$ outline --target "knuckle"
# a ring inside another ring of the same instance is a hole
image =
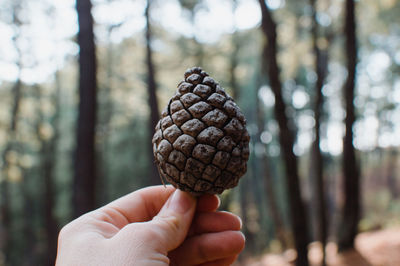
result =
[[[180,228],[180,222],[178,218],[174,216],[166,216],[162,217],[156,216],[153,220],[157,223],[160,228],[166,231],[168,231],[172,233],[176,233],[179,232]]]

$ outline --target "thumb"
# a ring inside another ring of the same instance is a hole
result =
[[[148,226],[153,228],[153,230],[157,231],[157,241],[166,252],[168,252],[178,247],[185,239],[191,225],[196,207],[196,199],[188,193],[177,189],[166,202],[160,211],[148,224]]]

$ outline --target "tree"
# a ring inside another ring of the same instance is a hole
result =
[[[150,14],[151,4],[152,0],[147,0],[147,5],[145,10],[146,24],[146,57],[147,73],[148,97],[150,110],[149,125],[149,139],[151,140],[154,133],[155,128],[160,118],[159,115],[159,110],[157,100],[156,92],[157,88],[155,78],[155,69],[153,61],[153,54],[151,46],[152,36],[152,30],[150,20]],[[152,150],[152,146],[149,145],[150,148],[149,153],[150,173],[149,177],[150,179],[149,183],[154,185],[159,183],[160,179],[159,177],[157,168],[154,162]]]
[[[183,8],[189,11],[190,12],[190,16],[189,17],[193,33],[192,38],[194,49],[194,55],[196,59],[196,62],[197,66],[204,67],[204,56],[205,52],[202,45],[200,44],[199,43],[196,37],[196,24],[195,19],[196,13],[199,9],[200,8],[203,1],[193,0],[179,0],[179,2]]]
[[[321,138],[320,133],[321,118],[323,114],[323,106],[324,100],[322,90],[327,73],[328,61],[328,51],[327,47],[321,49],[318,44],[319,32],[319,28],[317,20],[316,0],[311,0],[312,14],[312,26],[311,30],[312,36],[313,50],[315,57],[315,71],[317,75],[317,80],[315,86],[315,94],[314,111],[315,125],[314,129],[315,139],[312,145],[312,158],[311,173],[313,180],[315,193],[315,207],[317,219],[316,220],[317,239],[322,243],[322,265],[326,265],[326,255],[325,248],[327,240],[327,219],[325,195],[323,165],[323,158],[320,146],[320,142]]]
[[[237,67],[239,63],[239,58],[238,54],[240,50],[241,43],[237,30],[235,29],[236,30],[232,33],[231,42],[232,46],[232,50],[230,55],[229,74],[230,83],[232,91],[232,97],[236,100],[239,96],[239,88],[238,83],[235,72]],[[232,13],[234,14],[237,8],[238,4],[236,0],[232,0]],[[236,28],[236,22],[235,24],[234,22],[235,26]]]
[[[22,26],[22,22],[20,18],[21,5],[22,5],[21,1],[14,1],[11,6],[12,16],[12,22],[15,27],[15,32],[12,38],[13,44],[17,54],[17,59],[16,64],[18,68],[18,75],[15,82],[12,87],[12,101],[10,120],[7,132],[8,140],[1,157],[3,163],[1,171],[5,178],[0,181],[1,204],[0,207],[0,230],[1,238],[0,247],[4,252],[5,256],[5,261],[7,261],[12,249],[12,237],[10,233],[12,224],[12,217],[10,207],[11,209],[12,202],[10,194],[8,175],[9,166],[8,154],[15,149],[17,126],[20,110],[20,104],[22,97],[22,92],[23,86],[21,78],[22,64],[22,51],[18,43],[21,37],[20,28]]]
[[[42,172],[41,174],[44,179],[44,189],[43,206],[44,220],[46,231],[46,252],[45,256],[46,260],[46,265],[54,265],[57,252],[57,240],[59,227],[54,214],[55,202],[55,164],[57,160],[57,146],[59,138],[59,127],[60,105],[60,92],[61,88],[59,72],[55,72],[55,92],[52,98],[52,101],[55,105],[55,110],[54,114],[49,121],[53,129],[53,134],[49,140],[39,134],[41,138],[42,147],[41,152],[41,166]],[[45,115],[41,111],[40,118],[42,124],[45,120]]]
[[[272,219],[275,230],[275,235],[277,239],[281,242],[283,248],[286,248],[288,245],[285,233],[284,224],[283,218],[280,212],[278,207],[276,194],[274,188],[275,188],[272,176],[268,157],[267,152],[263,152],[260,162],[264,179],[264,187],[267,200],[269,214],[270,214]],[[258,96],[257,99],[256,105],[257,127],[258,129],[256,137],[256,141],[261,141],[261,136],[264,130],[265,121],[265,117],[260,98]]]
[[[73,189],[73,216],[77,217],[95,208],[96,202],[96,195],[95,151],[95,134],[96,112],[96,92],[97,88],[96,75],[96,65],[95,48],[93,28],[93,19],[91,13],[91,9],[92,5],[90,0],[76,0],[76,7],[78,18],[79,29],[78,36],[78,44],[80,48],[79,57],[79,94],[80,98],[77,131],[77,145],[75,155],[75,169]]]
[[[277,40],[276,25],[264,0],[259,0],[262,16],[261,28],[266,39],[263,57],[268,74],[270,86],[274,94],[275,98],[274,112],[279,128],[279,137],[280,145],[282,150],[285,167],[287,190],[289,198],[289,204],[295,244],[298,256],[296,261],[296,265],[308,265],[307,249],[308,241],[308,232],[307,221],[305,213],[305,208],[301,196],[300,185],[298,171],[298,164],[296,156],[293,151],[294,143],[294,135],[288,126],[289,120],[285,112],[286,108],[282,93],[282,87],[279,75],[279,69],[277,61]]]
[[[114,64],[116,56],[114,49],[114,45],[111,38],[113,31],[123,25],[123,22],[115,24],[107,25],[107,37],[108,43],[106,49],[105,64],[105,77],[103,86],[99,85],[98,92],[98,104],[100,107],[97,116],[97,126],[101,128],[101,133],[98,137],[100,144],[98,147],[97,158],[98,165],[97,163],[98,183],[97,187],[98,191],[98,203],[102,205],[106,204],[109,201],[110,193],[109,189],[103,189],[110,186],[110,173],[111,175],[110,167],[111,163],[108,154],[110,151],[110,140],[112,128],[112,121],[115,107],[114,106],[111,92],[114,88],[114,81],[115,77]]]
[[[357,53],[356,32],[355,9],[355,4],[353,0],[345,0],[345,25],[344,32],[346,41],[345,46],[347,77],[343,89],[345,104],[346,115],[345,120],[345,134],[343,142],[343,151],[344,203],[341,221],[339,226],[338,243],[339,251],[343,251],[354,247],[354,242],[358,229],[358,224],[360,217],[360,175],[353,142],[353,126],[356,119],[355,115],[354,96],[356,77]]]
[[[387,170],[386,174],[387,180],[387,186],[391,195],[393,199],[395,199],[399,198],[399,194],[400,194],[398,187],[397,178],[397,163],[399,159],[398,155],[398,151],[397,148],[393,147],[389,149],[387,156],[387,167],[386,165]]]

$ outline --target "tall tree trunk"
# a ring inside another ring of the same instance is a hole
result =
[[[27,170],[23,170],[23,177],[20,184],[19,183],[20,192],[23,198],[23,225],[22,229],[24,237],[23,247],[22,252],[23,252],[22,257],[23,258],[22,263],[24,266],[35,265],[37,264],[37,260],[35,255],[35,250],[34,248],[37,240],[35,238],[34,228],[32,225],[35,218],[35,209],[34,198],[32,197],[32,193],[29,188],[32,187],[32,180],[28,180],[33,176],[28,177],[26,171]]]
[[[325,248],[327,240],[327,227],[328,229],[327,219],[324,174],[323,158],[320,146],[320,128],[323,112],[323,106],[324,100],[322,90],[327,72],[328,62],[328,52],[327,47],[320,49],[318,43],[319,34],[318,33],[319,29],[317,21],[316,0],[311,0],[312,12],[312,30],[313,49],[315,57],[315,69],[317,76],[317,80],[315,86],[315,97],[314,110],[315,126],[314,131],[315,135],[315,139],[312,146],[312,155],[311,174],[314,185],[314,203],[315,201],[314,207],[316,211],[316,222],[317,240],[321,242],[322,246],[322,265],[326,266],[326,255]]]
[[[234,34],[233,32],[232,40],[233,50],[230,57],[229,75],[231,88],[232,90],[232,97],[236,100],[238,99],[239,95],[239,88],[238,83],[235,72],[239,62],[238,58],[238,54],[240,47],[239,40],[236,31]]]
[[[386,173],[387,181],[387,186],[390,192],[393,199],[395,199],[399,198],[400,194],[399,187],[398,188],[397,174],[398,170],[397,163],[399,158],[398,157],[398,152],[397,147],[393,147],[389,149],[387,157],[388,162],[387,165],[387,175]]]
[[[4,260],[6,264],[10,253],[10,236],[9,232],[10,232],[11,219],[10,206],[11,206],[10,197],[9,184],[7,180],[2,180],[0,184],[1,201],[0,210],[0,249],[4,256]],[[5,169],[2,169],[2,175],[7,177]],[[7,162],[4,160],[5,156],[2,157],[4,164]]]
[[[106,71],[105,83],[102,89],[99,88],[99,102],[100,106],[98,116],[98,122],[101,126],[101,136],[100,140],[101,144],[98,148],[98,156],[97,161],[101,163],[97,164],[98,170],[98,203],[102,205],[106,204],[110,199],[108,186],[109,188],[110,172],[109,173],[110,163],[108,159],[109,145],[109,141],[111,133],[111,128],[113,112],[113,103],[112,96],[114,68],[114,59],[113,44],[111,40],[111,36],[114,29],[121,27],[122,23],[110,25],[108,28],[108,43],[106,53],[106,61],[105,65]]]
[[[18,76],[12,88],[13,100],[11,111],[10,122],[7,134],[8,140],[5,148],[2,153],[1,157],[3,164],[1,171],[4,178],[0,183],[1,200],[0,211],[0,232],[1,236],[0,241],[0,248],[4,251],[6,264],[12,247],[12,237],[10,234],[12,224],[11,207],[11,201],[8,178],[8,170],[9,166],[7,158],[8,153],[14,149],[16,139],[17,125],[20,110],[20,104],[22,96],[22,83],[21,79],[22,61],[22,52],[18,46],[19,34],[19,30],[17,29],[16,33],[13,37],[13,43],[18,55],[17,65],[18,69]],[[18,16],[22,3],[16,0],[13,4],[12,16],[13,18],[13,23],[15,27],[19,28],[22,24]]]
[[[269,163],[269,159],[266,151],[262,155],[260,164],[261,164],[262,171],[264,179],[264,189],[266,197],[267,202],[268,210],[271,216],[275,230],[275,235],[277,239],[281,242],[283,250],[288,247],[288,242],[286,238],[284,226],[284,222],[277,203],[274,183],[271,175],[271,171]],[[256,94],[256,113],[257,127],[258,129],[256,137],[256,141],[259,142],[261,141],[261,136],[264,130],[265,121],[265,117],[261,102],[257,92]]]
[[[243,232],[246,238],[247,248],[246,246],[246,251],[253,251],[255,248],[255,237],[256,237],[254,233],[249,226],[249,210],[251,206],[251,201],[250,196],[252,196],[252,192],[250,186],[250,180],[248,179],[244,179],[240,182],[239,191],[239,201],[241,213],[241,218],[244,226],[243,227]],[[248,253],[244,253],[243,255],[242,253],[242,259],[243,258],[248,255]]]
[[[55,73],[56,90],[53,101],[55,104],[55,113],[50,122],[51,122],[54,132],[53,137],[49,140],[42,140],[42,166],[44,182],[44,217],[46,229],[46,265],[54,265],[56,256],[57,248],[58,224],[54,216],[55,202],[54,182],[55,178],[54,174],[55,170],[55,163],[57,160],[57,145],[59,137],[59,125],[60,103],[60,92],[61,86],[58,72]],[[42,121],[44,117],[42,113]]]
[[[73,191],[73,216],[77,217],[95,208],[96,204],[96,194],[95,151],[95,135],[96,113],[96,92],[97,88],[96,77],[96,66],[95,47],[93,29],[93,19],[91,13],[91,9],[92,5],[90,0],[76,0],[76,6],[78,17],[79,28],[78,37],[78,43],[80,48],[79,59],[79,96],[80,96],[77,132],[77,145],[75,155],[75,169]]]
[[[290,211],[295,245],[297,251],[297,255],[296,265],[301,266],[308,265],[307,246],[309,241],[308,236],[307,217],[305,213],[305,208],[301,196],[300,185],[298,171],[297,158],[293,152],[294,140],[294,135],[288,126],[289,120],[285,113],[286,107],[282,93],[282,88],[279,76],[279,70],[277,62],[277,42],[276,25],[264,0],[259,0],[262,14],[262,22],[261,27],[266,38],[264,58],[268,73],[270,85],[275,97],[275,116],[280,129],[279,136],[280,144],[282,149],[285,166],[287,190],[289,198]]]
[[[151,0],[147,0],[147,5],[145,10],[146,24],[146,56],[147,72],[147,76],[150,112],[149,127],[149,135],[150,141],[154,133],[155,127],[159,120],[159,110],[157,100],[156,91],[155,70],[153,60],[153,55],[151,46],[152,36],[152,31],[151,27],[150,18]],[[154,162],[153,154],[151,145],[147,145],[149,146],[149,163],[151,164],[150,168],[149,179],[149,183],[153,185],[160,183],[160,179],[157,168]]]
[[[21,80],[19,75],[12,89],[13,95],[13,101],[10,124],[8,130],[8,141],[4,150],[1,157],[3,163],[1,171],[4,178],[0,184],[1,199],[0,212],[0,247],[3,251],[5,255],[6,264],[11,250],[12,241],[12,237],[10,233],[12,224],[11,207],[10,186],[9,188],[8,173],[9,163],[7,157],[8,153],[14,149],[15,143],[20,102],[22,97],[21,93],[22,85]]]
[[[346,0],[345,5],[345,29],[344,29],[346,41],[346,49],[345,54],[348,75],[344,87],[345,108],[346,110],[345,125],[346,131],[343,143],[343,149],[344,197],[344,203],[341,223],[339,227],[339,235],[338,243],[339,251],[343,251],[354,247],[354,240],[358,231],[357,227],[360,217],[360,175],[353,142],[353,126],[355,121],[354,98],[357,57],[356,30],[355,13],[355,5],[353,0]]]

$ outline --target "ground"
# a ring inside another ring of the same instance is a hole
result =
[[[363,233],[359,234],[356,239],[356,248],[357,249],[340,254],[337,253],[337,246],[333,243],[329,243],[326,248],[327,252],[327,258],[328,266],[400,266],[400,227],[395,228]],[[238,266],[293,266],[292,261],[296,255],[294,250],[289,250],[281,254],[268,254],[256,259],[249,259],[236,264]],[[320,265],[321,257],[320,244],[316,242],[310,244],[309,253],[309,258],[312,266],[316,266]]]

